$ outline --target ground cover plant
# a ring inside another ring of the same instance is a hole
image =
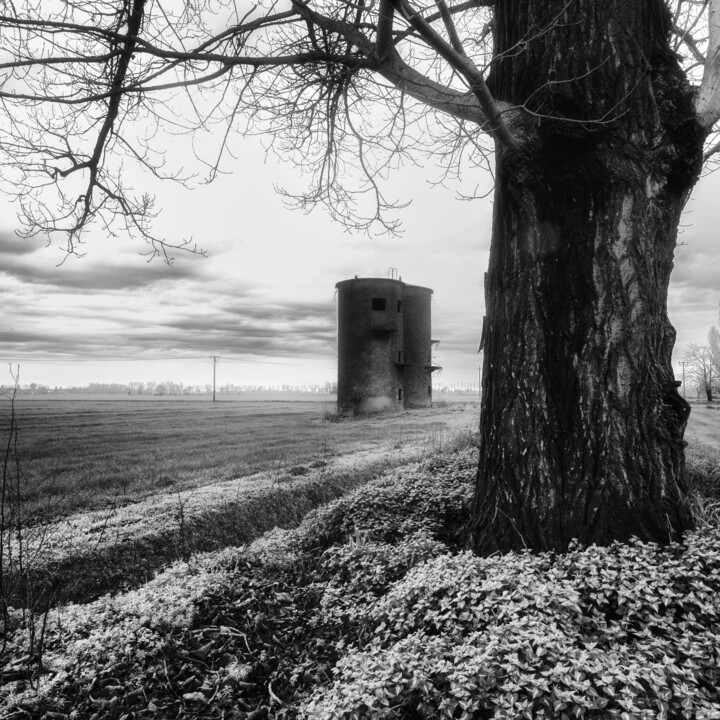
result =
[[[296,529],[272,531],[249,545],[196,556],[170,567],[140,589],[54,610],[47,625],[42,669],[22,653],[22,628],[16,627],[6,654],[0,709],[10,718],[110,717],[325,718],[720,718],[720,528],[708,521],[678,544],[662,546],[634,541],[603,548],[574,546],[565,554],[520,552],[482,559],[464,551],[460,527],[471,501],[477,454],[473,448],[444,453],[423,462],[393,470],[308,515]],[[718,501],[711,496],[697,503],[707,509]]]

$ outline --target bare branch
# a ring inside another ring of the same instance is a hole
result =
[[[445,0],[435,0],[438,9],[452,46],[457,53],[463,56],[468,57],[464,49],[456,28],[453,22],[452,18]]]
[[[673,24],[673,32],[679,39],[682,43],[686,45],[697,62],[704,65],[705,61],[705,56],[701,51],[697,42],[693,37],[688,30],[683,30],[675,24]]]
[[[494,100],[480,71],[466,55],[459,53],[438,34],[424,18],[404,0],[391,0],[396,9],[404,15],[412,26],[429,45],[455,70],[465,77],[477,99],[483,112],[487,118],[489,130],[501,144],[510,147],[517,143],[505,124]]]
[[[383,61],[369,67],[384,77],[396,87],[412,97],[437,109],[460,119],[471,120],[481,125],[486,124],[489,119],[476,99],[468,93],[464,93],[432,80],[407,64],[396,51],[388,48]],[[349,41],[357,46],[365,57],[378,57],[377,48],[352,25],[329,19],[316,13],[305,5],[299,7],[302,14],[318,27],[327,31],[334,30],[344,35]],[[448,48],[447,44],[430,28],[433,37],[438,37],[443,47]],[[394,4],[398,0],[388,0]]]
[[[704,72],[701,85],[695,101],[696,112],[703,127],[709,130],[720,118],[720,0],[709,0],[708,7],[708,20],[709,38],[704,67]]]
[[[720,140],[718,140],[706,150],[703,155],[703,160],[706,161],[716,155],[720,150]]]
[[[376,50],[378,59],[381,62],[387,58],[391,51],[394,49],[392,36],[394,16],[394,8],[389,0],[380,0],[377,30]]]
[[[207,169],[207,182],[219,174],[223,155],[232,153],[232,133],[261,134],[270,139],[270,150],[301,165],[317,179],[311,191],[293,195],[304,208],[320,203],[354,227],[369,228],[371,224],[394,231],[396,225],[384,213],[401,204],[386,200],[378,180],[397,163],[414,162],[415,151],[441,156],[441,146],[452,147],[453,163],[488,152],[479,139],[483,131],[502,135],[501,114],[510,108],[493,103],[478,67],[487,66],[489,55],[482,43],[487,36],[489,0],[441,0],[407,32],[405,19],[398,30],[397,0],[293,1],[283,9],[273,0],[219,20],[235,4],[217,0],[177,4],[131,0],[103,0],[47,6],[38,0],[23,0],[23,4],[6,5],[0,19],[6,51],[0,58],[0,104],[10,122],[0,129],[0,162],[8,171],[0,180],[15,195],[25,217],[27,233],[63,231],[69,234],[68,250],[73,253],[83,231],[96,219],[109,231],[114,217],[153,246],[165,247],[148,232],[155,213],[151,197],[133,198],[122,184],[122,159],[130,160],[157,177],[182,180],[183,172],[167,167],[158,140],[160,127],[175,137],[205,133],[217,146],[206,155],[189,148]],[[456,137],[458,121],[474,128]],[[344,153],[363,156],[351,164],[342,159]]]

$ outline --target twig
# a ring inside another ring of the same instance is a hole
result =
[[[272,684],[271,680],[268,684],[268,691],[271,701],[273,701],[282,706],[286,704],[273,692],[272,688]]]

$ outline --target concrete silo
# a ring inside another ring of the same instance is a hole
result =
[[[338,408],[341,413],[360,413],[412,407],[427,407],[432,403],[431,374],[435,368],[432,364],[431,315],[431,289],[405,284],[401,280],[377,278],[356,278],[336,283],[338,298]]]
[[[431,312],[432,289],[411,285],[405,285],[403,302],[404,350],[403,378],[404,386],[405,406],[413,408],[430,406],[432,400],[432,372],[437,368],[432,365]]]

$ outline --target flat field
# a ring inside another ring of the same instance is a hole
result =
[[[311,508],[331,500],[386,470],[471,441],[478,426],[478,402],[440,402],[433,408],[336,421],[334,398],[225,399],[212,403],[209,398],[181,398],[18,395],[13,412],[18,429],[16,451],[9,453],[7,519],[13,519],[2,539],[6,599],[26,604],[52,596],[56,600],[84,600],[121,587],[137,586],[165,564],[196,552],[245,543],[268,529],[295,525]],[[1,404],[0,435],[6,448],[12,405],[7,400]],[[18,568],[20,546],[14,533],[19,524],[23,526],[22,547],[30,567]]]
[[[25,509],[32,517],[46,520],[76,512],[134,503],[156,494],[173,494],[262,472],[272,474],[296,466],[314,463],[316,467],[345,458],[349,463],[362,457],[389,455],[410,449],[438,450],[456,432],[472,432],[478,424],[478,405],[474,396],[438,402],[434,408],[336,422],[332,416],[336,406],[332,396],[251,396],[220,397],[214,404],[207,396],[181,397],[69,395],[20,395],[15,399],[15,419],[18,427],[17,458],[22,471]],[[10,400],[3,397],[0,401],[0,437],[5,445],[10,421]]]
[[[17,428],[17,459],[22,470],[25,512],[34,518],[47,520],[75,512],[134,503],[156,494],[171,494],[264,472],[273,475],[297,465],[343,464],[411,452],[438,450],[456,434],[477,430],[479,407],[476,396],[447,396],[428,409],[384,414],[336,422],[334,396],[249,394],[222,397],[213,404],[208,396],[112,396],[60,395],[18,395],[14,404]],[[691,444],[720,449],[720,407],[697,402],[693,407],[686,435]],[[0,398],[0,440],[4,448],[8,435],[11,408],[9,398]]]
[[[720,404],[715,403],[711,404],[707,403],[691,403],[691,413],[686,433],[686,438],[692,443],[700,443],[716,450],[720,450]]]

